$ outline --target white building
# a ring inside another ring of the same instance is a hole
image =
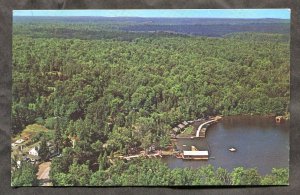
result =
[[[21,166],[21,161],[19,159],[17,162],[17,168],[20,168]]]
[[[207,160],[208,158],[208,151],[183,151],[182,158],[183,156],[183,159],[201,160],[204,159],[202,160]]]
[[[39,156],[38,150],[39,152],[39,147],[35,147],[29,150],[29,155],[38,156]]]
[[[39,150],[39,146],[38,146],[31,148],[29,151],[29,155],[27,156],[33,164],[34,163],[35,163],[41,159],[40,155],[39,157],[39,152],[38,152]]]

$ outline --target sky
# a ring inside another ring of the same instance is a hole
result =
[[[136,10],[132,9],[132,10],[125,9],[123,10],[13,10],[13,16],[92,16],[115,17],[161,17],[180,18],[178,17],[187,18],[271,18],[290,19],[290,9],[156,9],[148,10],[144,9]]]

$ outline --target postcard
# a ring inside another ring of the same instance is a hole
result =
[[[21,186],[186,186],[289,185],[290,59],[290,9],[139,9],[133,10],[13,10],[13,78],[11,158],[11,186]]]

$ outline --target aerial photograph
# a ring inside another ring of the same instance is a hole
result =
[[[128,10],[13,10],[12,55],[12,81],[11,186],[214,186],[289,185],[290,82],[290,9],[134,9]]]

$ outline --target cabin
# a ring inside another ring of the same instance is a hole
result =
[[[180,131],[178,127],[174,127],[176,128],[173,128],[174,133],[178,133]]]
[[[28,153],[30,154],[26,156],[30,159],[30,161],[35,163],[36,162],[40,160],[41,158],[39,155],[39,146],[34,146],[36,147],[31,148]]]
[[[280,123],[284,122],[284,117],[282,116],[278,116],[275,118],[276,122],[276,123]]]
[[[182,159],[193,160],[207,160],[208,158],[208,151],[183,151],[182,155]]]
[[[38,150],[39,152],[39,147],[37,146],[32,148],[29,150],[29,155],[35,156],[39,156]]]
[[[186,125],[180,124],[178,126],[179,129],[183,129],[185,126]]]
[[[189,124],[186,120],[185,122],[184,120],[183,125],[187,126]]]

